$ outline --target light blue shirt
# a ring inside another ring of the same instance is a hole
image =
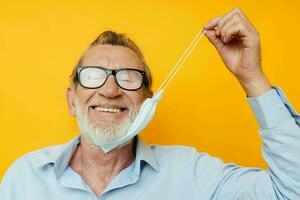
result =
[[[133,163],[118,174],[109,184],[99,198],[95,195],[79,175],[69,167],[69,162],[79,142],[79,136],[65,145],[54,146],[28,154],[18,159],[9,169],[5,175],[0,186],[0,200],[94,200],[98,199],[107,200],[205,200],[213,199],[228,200],[247,200],[251,199],[258,200],[288,199],[295,200],[300,200],[300,119],[279,88],[275,88],[256,98],[247,98],[254,112],[260,127],[259,131],[263,142],[262,150],[264,158],[270,167],[266,170],[255,168],[241,167],[231,163],[225,164],[221,159],[215,158],[205,153],[198,153],[193,147],[174,146],[145,145],[139,137],[137,143],[136,157]]]

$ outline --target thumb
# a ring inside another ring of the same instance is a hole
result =
[[[216,35],[216,30],[212,29],[214,30],[205,30],[205,34],[209,41],[215,46],[218,51],[220,51],[224,45],[223,41],[217,36]]]

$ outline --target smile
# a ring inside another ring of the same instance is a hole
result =
[[[127,109],[123,108],[117,108],[109,107],[95,106],[91,106],[92,108],[93,109],[97,111],[98,112],[102,112],[115,113],[119,113]]]

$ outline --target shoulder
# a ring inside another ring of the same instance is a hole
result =
[[[178,145],[150,145],[150,147],[154,152],[159,160],[165,160],[177,162],[180,162],[184,164],[187,162],[190,164],[199,165],[205,164],[206,166],[209,165],[219,165],[223,164],[223,162],[220,158],[214,157],[205,152],[200,152],[195,148],[190,146]]]
[[[196,153],[197,151],[194,147],[181,145],[163,145],[151,144],[153,145],[149,145],[152,150],[158,155],[165,156],[175,156],[173,155],[181,156],[192,155]]]
[[[50,162],[51,160],[51,156],[57,152],[61,151],[64,145],[53,145],[55,146],[51,146],[47,147],[31,152],[25,154],[14,161],[8,169],[5,174],[3,178],[3,181],[5,178],[14,177],[18,177],[20,174],[22,178],[23,177],[25,173],[30,173],[28,172],[34,170],[39,166],[41,166]]]
[[[152,149],[156,156],[160,169],[169,173],[174,172],[177,177],[186,178],[190,178],[190,180],[217,180],[222,174],[226,166],[223,161],[223,160],[217,157],[212,156],[205,152],[200,152],[195,148],[190,146],[174,145],[167,146],[157,145],[151,145],[150,148]]]

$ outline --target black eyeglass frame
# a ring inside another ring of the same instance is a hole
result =
[[[140,89],[145,83],[146,76],[146,72],[145,71],[133,68],[125,68],[113,70],[111,70],[98,66],[80,66],[82,67],[78,67],[76,71],[77,71],[76,76],[77,74],[77,79],[80,85],[85,88],[90,89],[97,89],[101,87],[105,84],[107,80],[110,75],[113,75],[115,81],[118,86],[123,89],[129,91],[135,91]],[[104,70],[106,73],[106,78],[104,82],[100,86],[96,87],[87,87],[82,84],[80,78],[80,74],[82,70],[86,69],[87,68],[95,68]],[[116,76],[117,73],[125,70],[131,70],[136,71],[142,74],[142,82],[140,87],[136,89],[128,89],[121,86],[118,82]]]

